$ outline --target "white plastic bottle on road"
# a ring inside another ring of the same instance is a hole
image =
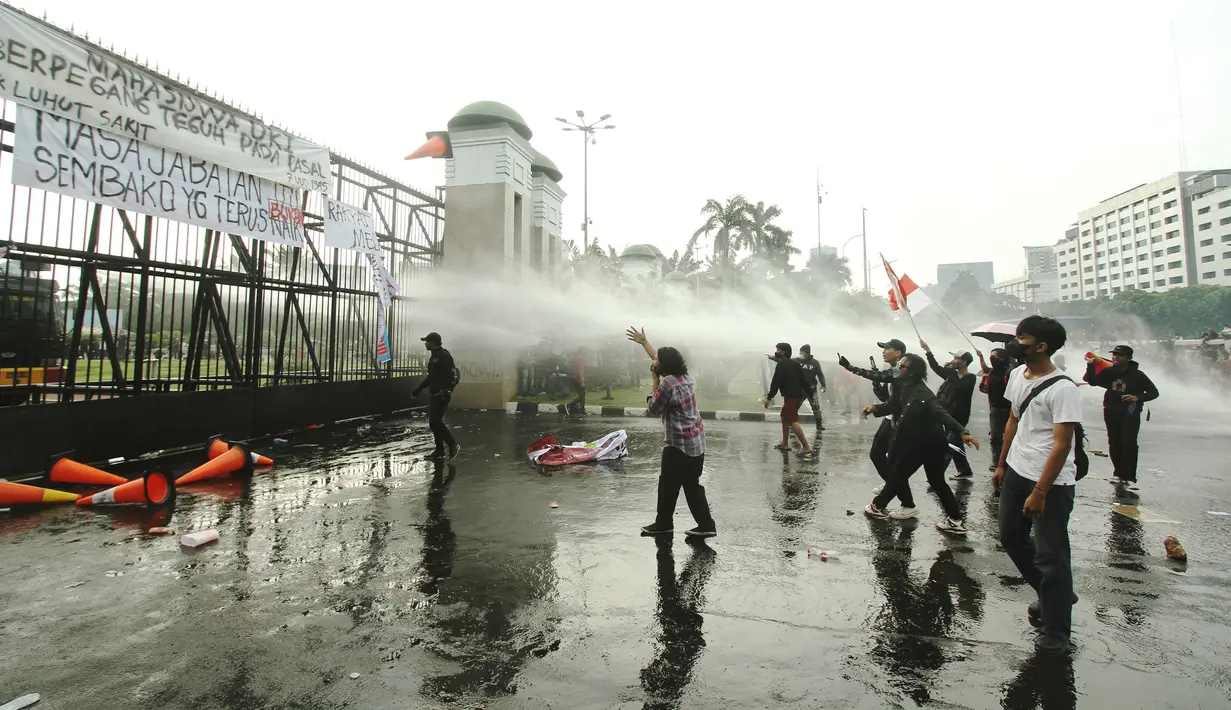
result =
[[[808,557],[812,559],[818,559],[824,561],[835,560],[839,558],[839,554],[835,551],[823,550],[822,549],[809,547],[807,551]]]
[[[182,546],[194,548],[217,540],[219,536],[217,530],[209,530],[199,531],[183,535],[180,540]]]

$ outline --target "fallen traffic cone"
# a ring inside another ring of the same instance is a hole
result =
[[[185,474],[175,481],[175,485],[182,485],[193,482],[221,476],[231,473],[238,472],[248,474],[252,473],[253,463],[250,451],[242,444],[233,444],[228,451]]]
[[[0,507],[20,505],[31,505],[49,503],[69,503],[74,502],[79,498],[76,494],[33,486],[0,481]]]
[[[48,470],[47,481],[62,483],[111,486],[117,486],[128,482],[128,479],[101,470],[72,460],[65,457],[58,457]]]
[[[1086,352],[1087,357],[1093,358],[1093,364],[1096,374],[1109,367],[1113,364],[1112,363],[1097,355],[1092,352]]]
[[[211,460],[227,452],[232,445],[219,437],[215,436],[207,440],[207,458]],[[268,457],[259,454],[255,452],[249,452],[254,465],[267,466],[274,465],[274,460]]]
[[[163,505],[175,496],[175,487],[167,475],[157,471],[151,471],[141,477],[93,495],[80,497],[75,503],[80,506],[102,504],[128,504]]]

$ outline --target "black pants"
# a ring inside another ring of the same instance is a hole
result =
[[[992,461],[992,465],[998,465],[1002,449],[1004,437],[1004,432],[1010,416],[1010,409],[1006,408],[990,408],[989,413],[990,431],[989,433],[991,445]]]
[[[1138,451],[1138,437],[1141,424],[1140,413],[1126,414],[1104,409],[1104,419],[1108,435],[1109,455],[1113,463],[1114,475],[1125,481],[1137,482]]]
[[[886,416],[882,421],[874,436],[870,453],[870,458],[883,481],[889,482],[889,471],[887,462],[890,445],[892,441],[894,429],[894,422]]]
[[[429,408],[429,428],[433,432],[435,440],[435,451],[440,452],[446,452],[446,446],[450,452],[456,445],[455,439],[444,422],[444,417],[451,398],[451,392],[431,393]]]
[[[570,378],[569,382],[576,394],[576,398],[567,406],[571,407],[578,404],[584,411],[586,404],[586,389],[583,382],[575,378]]]
[[[909,478],[922,466],[928,481],[939,500],[947,516],[955,520],[964,520],[964,515],[956,498],[945,477],[948,460],[944,450],[933,446],[913,448],[902,456],[887,463],[890,477],[882,491],[872,501],[877,508],[885,508],[894,497],[898,498],[904,507],[916,507],[909,484]]]
[[[686,454],[678,448],[667,446],[662,449],[656,524],[671,524],[681,488],[683,489],[688,507],[694,519],[700,527],[705,528],[714,526],[704,487],[698,482],[703,470],[704,454],[694,457]]]
[[[808,391],[808,401],[814,413],[816,428],[818,431],[823,429],[823,421],[817,389],[813,389]]]
[[[1043,517],[1036,519],[1023,517],[1023,506],[1037,483],[1020,475],[1007,466],[999,501],[999,524],[1001,544],[1024,578],[1038,594],[1043,624],[1043,632],[1061,641],[1068,641],[1071,629],[1073,584],[1068,523],[1075,501],[1075,486],[1052,485],[1047,493]]]
[[[952,448],[947,447],[947,452],[948,458],[952,460],[954,467],[960,476],[973,476],[973,472],[971,468],[967,453],[967,449],[964,448],[961,436],[950,431],[947,434],[947,441],[962,450],[962,453],[955,452]]]

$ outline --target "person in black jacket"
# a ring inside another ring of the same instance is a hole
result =
[[[826,391],[826,380],[819,361],[812,356],[810,345],[806,344],[801,346],[799,351],[800,355],[795,360],[802,368],[807,389],[806,397],[815,415],[816,430],[818,434],[825,429],[820,408],[819,393]]]
[[[900,362],[901,381],[888,402],[864,407],[862,417],[872,414],[879,417],[895,414],[897,421],[890,445],[887,461],[890,479],[884,488],[863,511],[867,516],[880,519],[907,519],[919,516],[909,485],[909,478],[922,466],[929,482],[944,508],[946,520],[936,526],[938,530],[959,535],[966,535],[961,509],[944,476],[948,449],[944,430],[957,434],[963,443],[978,447],[978,441],[950,414],[926,385],[927,365],[919,355],[906,354]],[[892,512],[884,508],[896,495],[902,503],[902,508]]]
[[[847,359],[839,353],[839,365],[855,375],[872,381],[874,394],[883,402],[888,401],[897,389],[900,372],[898,365],[907,352],[905,344],[900,340],[895,338],[876,343],[882,350],[883,359],[890,366],[885,370],[856,368]],[[888,482],[887,457],[893,434],[894,418],[888,415],[882,421],[874,436],[869,456],[883,481]],[[873,491],[880,494],[884,487],[883,483]]]
[[[434,434],[435,448],[428,458],[445,458],[452,461],[458,455],[460,448],[444,421],[444,416],[451,398],[454,382],[455,364],[450,352],[442,347],[442,339],[438,333],[433,332],[422,338],[426,349],[431,353],[427,368],[427,376],[412,393],[417,398],[425,387],[430,391],[429,414],[429,427]]]
[[[989,406],[989,418],[992,461],[987,470],[994,472],[997,468],[1003,443],[1004,431],[1009,419],[1011,404],[1005,397],[1009,376],[1012,367],[1006,351],[1002,348],[995,348],[989,352],[990,365],[983,357],[982,352],[976,351],[982,368],[983,380],[980,384],[980,391],[987,395]]]
[[[935,373],[944,380],[936,392],[936,396],[948,412],[963,426],[968,425],[973,395],[977,381],[976,376],[967,371],[974,357],[967,351],[950,352],[952,359],[944,366],[940,365],[926,343],[921,340],[920,345],[925,352],[928,364]],[[974,477],[966,453],[956,453],[950,447],[950,456],[957,471],[955,478],[965,478]],[[954,447],[961,448],[960,438],[950,433],[949,441]]]
[[[1094,356],[1086,356],[1087,369],[1083,379],[1091,385],[1106,388],[1103,404],[1110,456],[1114,469],[1112,482],[1134,485],[1137,481],[1138,438],[1141,422],[1141,414],[1144,404],[1157,398],[1160,394],[1152,381],[1139,368],[1138,363],[1132,360],[1133,350],[1129,345],[1118,345],[1112,350],[1113,364],[1097,372]]]
[[[791,359],[792,348],[789,343],[782,342],[777,344],[773,359],[776,364],[769,391],[764,398],[764,407],[768,408],[773,398],[781,391],[783,398],[783,404],[780,411],[782,430],[782,441],[775,448],[782,451],[789,451],[789,437],[792,429],[804,449],[799,453],[800,457],[812,456],[812,448],[798,420],[798,410],[808,390],[803,369],[799,363]]]

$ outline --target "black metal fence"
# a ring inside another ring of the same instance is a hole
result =
[[[205,390],[373,379],[422,367],[418,338],[401,337],[409,327],[408,298],[396,297],[388,315],[388,333],[393,362],[380,366],[375,357],[379,301],[366,255],[322,245],[323,196],[305,191],[302,207],[309,238],[305,248],[274,244],[117,209],[12,184],[10,177],[15,105],[5,101],[0,122],[0,246],[8,255],[0,260],[0,404],[68,402],[160,392]],[[386,266],[405,289],[439,261],[444,214],[444,200],[398,183],[341,156],[332,155],[334,198],[373,212]]]

